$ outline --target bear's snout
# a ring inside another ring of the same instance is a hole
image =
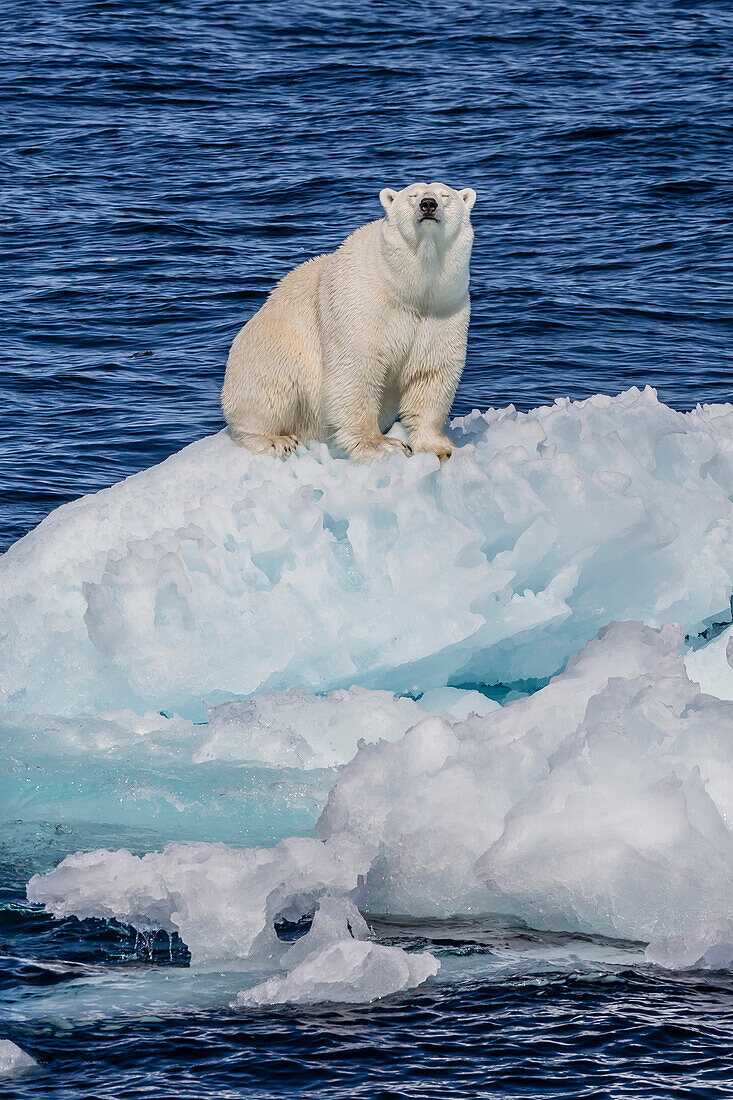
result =
[[[419,201],[419,208],[421,215],[420,220],[439,220],[437,215],[438,209],[438,202],[432,195],[426,195]]]

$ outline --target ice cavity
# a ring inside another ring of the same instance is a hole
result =
[[[28,900],[41,901],[54,916],[113,918],[142,930],[158,928],[178,933],[188,946],[195,961],[279,956],[281,949],[275,930],[275,921],[283,911],[307,912],[324,893],[345,897],[356,887],[358,874],[368,869],[361,847],[348,844],[325,844],[309,838],[289,838],[271,849],[261,848],[233,849],[221,844],[172,844],[160,851],[137,857],[125,849],[114,851],[100,850],[68,856],[52,873],[34,876],[28,884]]]
[[[475,690],[465,690],[449,687],[431,689],[423,694],[418,701],[422,708],[431,712],[443,712],[456,718],[464,719],[473,714],[483,716],[499,708],[499,703]]]
[[[286,462],[248,455],[222,433],[192,445],[159,466],[57,510],[0,561],[0,691],[5,706],[61,716],[104,709],[163,710],[201,721],[205,706],[272,688],[298,687],[321,691],[354,685],[415,693],[445,686],[507,683],[547,678],[609,619],[639,618],[655,626],[676,620],[692,635],[728,611],[733,582],[733,407],[715,405],[680,414],[659,403],[653,390],[631,390],[614,398],[600,396],[519,413],[512,407],[457,419],[450,429],[461,449],[441,468],[434,456],[394,457],[368,467],[333,458],[323,445],[313,445]]]
[[[291,1003],[313,1003],[326,1002],[365,1003],[417,986],[438,973],[440,963],[427,952],[410,954],[400,948],[368,942],[369,928],[352,902],[325,897],[319,902],[310,931],[288,951],[283,962],[288,972],[282,976],[277,976],[238,994],[232,1007],[247,1007]]]
[[[199,958],[276,951],[273,922],[283,907],[329,896],[354,901],[363,912],[442,916],[468,912],[513,914],[536,928],[587,932],[651,942],[650,959],[687,966],[689,942],[705,941],[699,957],[722,959],[733,913],[733,753],[733,703],[707,696],[688,678],[680,652],[683,637],[675,625],[658,630],[633,622],[604,627],[547,687],[491,713],[458,721],[430,714],[394,743],[363,744],[342,771],[316,828],[321,840],[289,840],[271,850],[234,851],[222,845],[177,845],[139,859],[127,853],[100,852],[69,857],[53,872],[30,880],[28,894],[56,914],[112,916],[140,927],[158,926],[178,931]],[[290,984],[269,986],[262,996],[300,995],[306,978],[322,973],[313,956],[307,971],[291,972]],[[349,945],[332,965],[352,982],[363,950]],[[710,929],[725,929],[720,943]]]
[[[14,1043],[8,1040],[0,1040],[0,1076],[5,1077],[28,1071],[38,1065],[33,1058]]]

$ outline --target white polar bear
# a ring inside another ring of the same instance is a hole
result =
[[[234,441],[256,453],[287,454],[308,439],[331,441],[355,459],[368,460],[396,450],[435,452],[441,460],[450,456],[453,444],[443,429],[465,361],[469,311],[469,262],[473,238],[470,215],[477,194],[470,188],[458,191],[439,183],[417,183],[397,192],[386,187],[379,195],[386,217],[357,229],[335,252],[317,257],[295,268],[276,286],[262,307],[239,332],[230,350],[222,394],[222,407]],[[409,431],[409,445],[382,434],[399,415]]]

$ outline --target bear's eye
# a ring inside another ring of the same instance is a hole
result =
[[[451,196],[449,194],[445,193],[441,193],[442,198],[446,203],[450,201]]]
[[[408,196],[410,200],[410,201],[414,202],[417,198],[417,194],[412,194]]]

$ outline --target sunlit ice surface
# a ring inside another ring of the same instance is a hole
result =
[[[718,1012],[733,961],[731,862],[733,671],[728,661],[733,408],[709,405],[683,414],[664,406],[650,389],[519,412],[510,408],[456,419],[450,427],[459,447],[446,467],[428,455],[359,468],[314,444],[287,461],[249,456],[221,432],[108,490],[60,508],[0,560],[4,631],[2,804],[8,902],[4,910],[8,1074],[20,1089],[33,1089],[43,1068],[42,1038],[98,1030],[114,1045],[149,1027],[165,1047],[171,1019],[214,1034],[214,1050],[273,1011],[287,1036],[296,1006],[319,1035],[333,1012],[380,1004],[397,1017],[406,1003],[440,1021],[444,1006],[549,997],[590,997],[602,1017],[609,997],[702,990]]]
[[[288,461],[250,456],[220,434],[113,488],[61,508],[5,555],[0,567],[6,639],[3,721],[10,752],[3,778],[8,829],[27,864],[28,899],[61,920],[108,921],[153,963],[161,935],[176,973],[82,973],[61,991],[14,1000],[16,1022],[47,1015],[98,1017],[105,1002],[126,1015],[219,1006],[245,1011],[281,1004],[368,1003],[429,983],[627,966],[725,970],[733,960],[730,881],[733,772],[729,743],[733,703],[704,693],[685,668],[684,655],[704,674],[706,641],[724,628],[731,582],[725,552],[733,507],[733,409],[720,405],[682,414],[661,405],[652,390],[519,412],[510,409],[473,415],[451,424],[459,449],[446,468],[430,455],[356,467],[316,444]],[[468,949],[443,951],[440,923],[429,936],[390,936],[381,920],[459,922],[469,916]],[[721,634],[709,647],[711,674],[719,675]],[[428,613],[444,600],[447,614],[434,622]]]

